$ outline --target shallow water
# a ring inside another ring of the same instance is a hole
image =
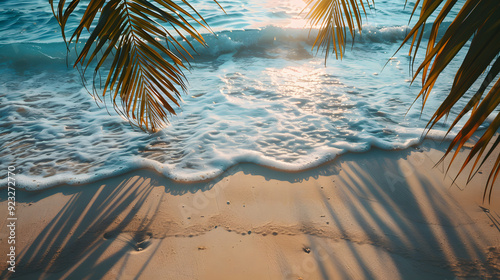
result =
[[[422,114],[420,101],[409,109],[420,89],[417,81],[410,87],[409,58],[406,47],[393,57],[407,30],[410,9],[403,10],[404,1],[378,1],[365,20],[363,30],[352,47],[348,47],[343,60],[328,59],[326,67],[323,55],[310,50],[315,34],[310,35],[300,12],[305,5],[301,0],[259,1],[219,1],[226,11],[226,15],[211,1],[195,1],[191,2],[207,20],[216,35],[205,34],[209,48],[197,47],[199,53],[187,75],[189,91],[183,96],[184,101],[167,128],[150,135],[131,127],[110,108],[95,102],[82,85],[78,71],[67,66],[66,53],[58,26],[46,1],[38,0],[14,1],[3,1],[0,11],[0,159],[2,166],[13,165],[22,172],[17,177],[20,187],[38,189],[65,182],[79,183],[146,167],[152,168],[175,180],[201,180],[216,176],[236,163],[249,162],[286,170],[300,170],[316,166],[343,153],[365,151],[373,147],[387,149],[404,148],[421,141],[423,129],[452,84],[453,72],[459,65],[455,63],[443,74]],[[440,126],[434,133],[435,138],[444,135],[447,126]],[[78,22],[72,21],[69,26],[74,28]]]

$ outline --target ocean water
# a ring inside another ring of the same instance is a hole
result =
[[[198,0],[190,2],[207,20],[215,34],[204,34],[209,48],[197,47],[198,54],[186,74],[189,84],[177,115],[171,117],[169,126],[155,134],[147,134],[131,126],[116,114],[110,105],[97,103],[87,92],[77,71],[67,65],[75,57],[66,53],[59,29],[46,0],[2,0],[0,11],[0,166],[14,165],[19,173],[16,177],[19,188],[40,189],[63,183],[83,183],[141,168],[152,168],[175,180],[196,181],[217,176],[233,165],[243,162],[250,162],[284,170],[297,171],[316,166],[344,153],[366,151],[374,147],[388,150],[404,148],[420,142],[425,125],[449,89],[453,80],[453,72],[460,64],[454,63],[443,74],[423,112],[419,100],[411,107],[420,89],[419,80],[410,86],[411,74],[407,46],[394,55],[405,35],[413,2],[408,2],[409,8],[403,9],[405,0],[391,1],[376,1],[376,5],[365,18],[362,33],[357,35],[354,44],[349,43],[343,60],[327,59],[326,67],[323,54],[311,49],[316,30],[309,33],[302,11],[306,4],[301,0],[281,0],[219,1],[226,11],[226,15],[210,0]],[[437,127],[433,135],[439,139],[448,128],[445,124]],[[75,28],[77,21],[71,20],[68,29]],[[81,15],[84,10],[78,9],[75,14]],[[7,181],[2,173],[2,186]],[[422,50],[416,60],[421,60]]]

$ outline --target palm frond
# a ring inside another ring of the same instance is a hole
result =
[[[321,48],[325,50],[325,64],[331,49],[333,45],[333,52],[338,60],[339,56],[342,60],[345,48],[347,29],[354,39],[356,26],[359,32],[362,28],[362,13],[366,15],[366,10],[362,0],[307,0],[307,8],[311,8],[306,16],[311,27],[319,26],[319,31],[317,36],[313,45],[313,50],[316,46],[318,52]],[[371,4],[369,0],[364,1],[369,8]]]
[[[466,93],[481,76],[487,73],[481,85],[452,123],[448,131],[448,134],[466,114],[470,112],[470,116],[451,143],[441,161],[456,148],[450,163],[448,170],[462,147],[477,130],[498,107],[500,103],[500,57],[500,2],[489,0],[467,0],[439,40],[437,38],[440,25],[458,2],[454,0],[438,0],[432,1],[424,0],[421,9],[419,19],[404,40],[403,44],[411,40],[410,55],[415,56],[419,48],[426,22],[432,14],[438,12],[431,29],[424,59],[414,74],[413,82],[420,73],[422,77],[422,88],[417,98],[422,98],[424,107],[429,95],[439,76],[443,71],[463,48],[467,51],[466,55],[456,73],[452,87],[448,95],[433,115],[427,126],[430,131],[442,118],[447,116],[458,101],[465,97]],[[495,132],[500,128],[500,112],[496,116],[469,153],[460,170],[459,175],[463,170],[475,158],[469,177],[469,181],[485,162],[487,158],[495,156],[495,149],[500,141],[498,137],[489,148],[488,143],[492,142]],[[491,202],[491,192],[496,179],[500,171],[500,154],[496,153],[497,159],[490,173],[483,195],[483,200],[487,197]],[[416,0],[414,12],[421,1]],[[469,41],[471,46],[466,48]]]
[[[103,87],[102,96],[108,94],[116,111],[133,124],[147,131],[157,131],[167,123],[169,115],[176,114],[172,104],[179,106],[180,90],[186,90],[185,77],[181,69],[186,69],[185,62],[191,55],[181,42],[187,42],[190,49],[194,50],[187,37],[191,37],[199,43],[205,45],[203,37],[191,23],[208,29],[206,22],[186,0],[182,0],[182,7],[171,0],[90,0],[78,25],[68,40],[65,31],[69,17],[80,3],[80,0],[73,0],[67,6],[65,0],[60,0],[55,8],[53,1],[49,0],[54,15],[62,29],[63,38],[68,47],[79,42],[85,28],[90,34],[83,47],[79,52],[74,67],[81,67],[83,76],[91,62],[95,62],[94,70],[93,95],[100,99],[95,85],[99,70],[108,62],[112,60],[108,74]]]

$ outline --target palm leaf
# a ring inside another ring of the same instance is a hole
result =
[[[429,130],[443,118],[448,116],[451,110],[465,95],[484,73],[487,73],[481,85],[452,123],[448,131],[448,134],[467,113],[471,113],[466,123],[452,141],[440,162],[456,148],[451,160],[448,170],[462,147],[492,113],[494,115],[500,103],[500,79],[498,75],[500,71],[500,2],[491,0],[467,0],[441,38],[437,40],[439,28],[444,19],[456,4],[457,0],[438,0],[434,1],[424,0],[421,9],[419,19],[404,40],[403,44],[412,39],[410,53],[414,56],[419,48],[425,24],[429,17],[439,10],[439,14],[434,21],[431,29],[424,59],[413,76],[413,82],[420,73],[422,77],[422,88],[417,98],[422,98],[424,107],[427,99],[440,74],[463,48],[467,51],[460,67],[456,73],[450,92],[430,120],[427,126]],[[499,137],[488,147],[500,125],[500,112],[496,116],[470,151],[457,176],[463,171],[465,167],[475,159],[469,177],[469,181],[489,157],[496,157],[495,163],[490,173],[483,195],[483,201],[488,195],[488,201],[491,201],[491,192],[496,179],[500,171],[500,154],[495,150],[500,141]],[[421,1],[416,0],[414,12]],[[471,46],[466,47],[469,41]]]
[[[355,38],[355,27],[361,32],[362,26],[362,13],[366,14],[365,6],[362,0],[307,0],[307,8],[311,8],[307,14],[308,22],[312,27],[319,26],[319,31],[317,36],[313,45],[313,50],[316,46],[318,53],[320,49],[325,49],[325,65],[332,46],[337,59],[340,57],[342,59],[345,49],[347,28],[351,37]],[[370,1],[366,0],[366,5],[370,8]]]
[[[78,55],[73,67],[80,67],[83,79],[88,67],[95,64],[94,69],[93,95],[100,100],[99,95],[105,97],[107,92],[116,111],[134,125],[148,131],[158,131],[168,122],[168,117],[175,112],[173,104],[179,107],[180,91],[186,89],[185,78],[182,70],[186,68],[185,62],[191,55],[181,42],[185,41],[193,52],[195,47],[190,43],[187,37],[191,37],[199,43],[205,46],[205,40],[192,24],[208,29],[206,22],[186,0],[182,0],[184,8],[170,0],[90,0],[81,19],[79,24],[68,40],[66,34],[66,25],[70,16],[79,4],[80,0],[74,0],[67,4],[65,0],[60,0],[55,8],[53,1],[49,0],[54,15],[61,27],[63,38],[67,45],[75,44],[75,49],[85,28],[91,33],[81,50],[77,50]],[[97,92],[96,81],[100,69],[109,63],[109,69],[101,94]],[[159,42],[158,38],[162,39],[163,43]]]
[[[500,102],[500,57],[500,1],[492,0],[466,0],[442,37],[438,41],[438,33],[444,20],[457,5],[457,0],[416,0],[413,8],[412,17],[421,6],[419,18],[405,38],[398,52],[405,43],[410,42],[409,55],[413,56],[412,65],[422,42],[426,24],[430,16],[437,13],[436,19],[433,21],[426,48],[424,60],[414,74],[412,82],[421,74],[422,80],[422,88],[416,99],[422,98],[423,102],[422,110],[439,76],[442,72],[462,49],[466,48],[467,53],[455,77],[450,93],[432,117],[427,126],[429,130],[443,118],[448,116],[451,110],[465,95],[481,76],[487,72],[482,84],[450,126],[448,134],[466,114],[471,112],[469,119],[451,143],[441,161],[456,147],[450,166],[463,146],[485,121],[490,114],[494,114]],[[319,25],[320,29],[313,46],[319,49],[326,49],[325,62],[332,46],[336,57],[342,58],[345,47],[345,39],[347,27],[351,36],[355,35],[354,28],[361,30],[361,6],[365,14],[363,2],[340,0],[308,0],[308,6],[311,10],[307,15],[312,26]],[[500,154],[494,152],[500,142],[498,137],[491,146],[487,146],[500,126],[500,112],[496,116],[469,153],[457,176],[475,159],[469,177],[469,181],[489,157],[497,157],[484,190],[483,201],[487,195],[490,201],[492,188],[500,172]],[[471,46],[466,47],[469,41]]]

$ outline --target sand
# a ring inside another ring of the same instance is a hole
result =
[[[1,278],[28,279],[437,279],[500,278],[500,186],[493,191],[492,205],[482,202],[482,191],[493,162],[487,163],[467,186],[465,174],[452,183],[458,164],[446,173],[447,161],[435,167],[446,146],[427,139],[422,145],[399,151],[385,151],[374,149],[366,153],[346,154],[323,166],[300,173],[286,173],[251,164],[237,165],[215,180],[194,184],[175,183],[149,170],[140,170],[124,175],[81,186],[60,186],[39,192],[17,192],[16,273],[8,272],[6,260],[0,263]],[[2,261],[7,259],[6,200],[0,202],[2,228],[0,232]],[[457,159],[464,158],[469,148],[464,148]]]

